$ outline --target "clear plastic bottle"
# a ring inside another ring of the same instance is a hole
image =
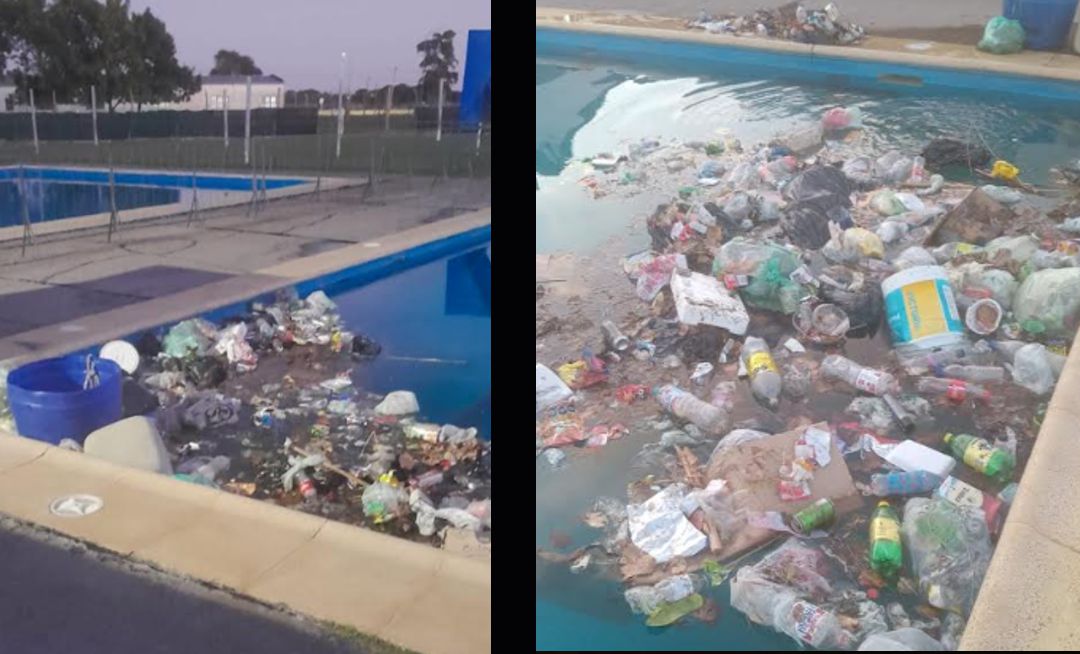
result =
[[[845,357],[838,355],[829,355],[822,361],[821,368],[822,374],[829,378],[842,381],[859,390],[876,395],[882,395],[888,393],[898,393],[900,389],[898,381],[892,374],[871,368],[865,367]]]
[[[957,379],[930,377],[920,377],[916,383],[917,392],[943,396],[947,399],[956,402],[961,402],[967,399],[976,399],[986,403],[991,397],[990,392],[985,388],[963,380]]]
[[[666,410],[674,415],[695,425],[707,433],[712,434],[722,434],[726,432],[729,426],[729,415],[724,409],[699,399],[694,395],[671,384],[667,384],[653,388],[653,393],[657,400]]]
[[[932,491],[941,484],[941,478],[925,470],[917,470],[913,471],[897,471],[881,474],[875,474],[871,476],[870,490],[872,494],[879,496],[904,495],[920,494]]]
[[[197,477],[209,483],[214,483],[220,474],[229,469],[231,460],[227,457],[218,455],[214,457],[207,462],[199,466],[191,475]]]
[[[818,649],[847,649],[846,644],[849,640],[836,615],[830,611],[798,597],[793,593],[785,593],[779,597],[773,612],[773,627],[802,643]]]
[[[746,338],[740,354],[742,362],[746,369],[749,377],[752,391],[755,397],[770,408],[777,408],[782,390],[782,378],[779,369],[772,356],[768,344],[761,338],[751,336]]]
[[[961,364],[951,364],[941,368],[941,374],[945,377],[972,382],[999,382],[1004,380],[1005,376],[1005,372],[1004,368],[997,366],[965,365]]]

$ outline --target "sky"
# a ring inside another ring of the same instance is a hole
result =
[[[313,88],[336,92],[341,71],[341,52],[347,52],[346,85],[352,89],[380,87],[391,82],[397,66],[396,81],[415,85],[420,75],[416,44],[434,32],[449,29],[456,31],[455,48],[459,73],[463,73],[468,29],[490,29],[491,0],[391,0],[385,3],[368,0],[130,0],[131,10],[140,12],[147,7],[165,23],[176,43],[178,60],[204,75],[212,69],[214,52],[222,48],[235,50],[252,57],[264,73],[282,76],[288,89]],[[460,89],[461,77],[455,87]]]

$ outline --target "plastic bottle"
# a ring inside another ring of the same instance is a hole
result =
[[[298,490],[304,498],[309,500],[315,498],[317,495],[317,491],[313,480],[305,471],[301,470],[295,474],[294,479]]]
[[[1001,482],[1005,482],[1011,479],[1015,462],[1014,458],[1005,450],[993,446],[988,440],[971,435],[946,433],[944,437],[944,442],[950,449],[954,457],[961,460],[968,466],[992,479]]]
[[[883,500],[879,502],[872,515],[869,525],[870,553],[870,565],[873,570],[887,579],[895,579],[901,569],[903,561],[899,518],[895,510],[888,502]]]
[[[829,355],[822,361],[821,368],[822,374],[829,378],[842,381],[862,391],[876,395],[882,395],[888,393],[894,393],[900,391],[899,384],[894,376],[889,373],[871,368],[865,367],[851,360],[839,355]]]
[[[198,467],[191,475],[212,483],[216,481],[217,476],[228,469],[230,465],[230,458],[223,456],[215,456],[209,461]]]
[[[1005,376],[1005,372],[1004,368],[997,366],[966,365],[960,364],[950,364],[941,369],[942,376],[949,378],[965,380],[971,382],[999,382],[1004,380]]]
[[[907,495],[919,494],[932,491],[942,482],[941,478],[925,470],[918,470],[914,471],[896,471],[883,474],[872,474],[870,486],[871,493],[878,496]]]
[[[782,389],[782,378],[778,367],[773,359],[767,343],[761,338],[751,336],[746,338],[741,353],[741,360],[746,369],[750,379],[751,389],[755,397],[770,408],[777,408]]]
[[[793,593],[785,593],[777,601],[773,615],[773,627],[800,642],[815,648],[824,649],[846,649],[845,644],[849,640],[836,615],[830,611],[798,597]]]
[[[942,396],[953,402],[962,402],[968,399],[974,399],[986,402],[990,401],[991,395],[987,389],[972,383],[963,380],[957,379],[930,377],[920,377],[916,383],[916,388],[919,393],[925,393]]]
[[[729,414],[721,408],[699,399],[694,395],[671,384],[654,387],[653,393],[657,400],[667,411],[680,418],[690,422],[707,433],[714,434],[721,434],[727,431],[729,424]]]

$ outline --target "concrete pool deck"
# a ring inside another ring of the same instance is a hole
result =
[[[1080,392],[1080,353],[1075,337],[1068,360],[1056,387],[980,592],[960,644],[960,650],[1080,650],[1080,525],[1080,447],[1076,447],[1080,412],[1074,399]],[[1055,80],[1080,81],[1080,57],[1068,54],[1026,51],[1012,56],[989,55],[969,46],[941,43],[916,53],[904,47],[914,40],[870,37],[859,47],[815,46],[776,40],[710,34],[685,28],[685,20],[610,12],[591,12],[537,7],[536,27],[644,38],[702,43],[808,55],[823,54],[838,58],[991,72]],[[563,15],[570,14],[571,22],[564,22]]]
[[[0,316],[0,359],[35,354],[81,340],[84,334],[92,334],[109,319],[95,315],[118,307],[168,299],[189,314],[213,297],[250,297],[290,276],[274,269],[279,264],[339,249],[379,252],[390,236],[414,228],[435,227],[451,217],[490,205],[489,180],[412,180],[392,178],[381,181],[370,195],[365,188],[348,188],[310,196],[287,198],[266,204],[257,215],[247,216],[244,208],[226,208],[206,212],[189,227],[186,215],[122,225],[109,243],[102,227],[38,238],[23,256],[18,242],[0,243],[0,303],[16,294],[25,299],[17,312],[9,311]],[[192,286],[159,298],[151,288],[140,288],[129,279],[161,265],[224,276],[220,281]],[[79,312],[64,314],[59,309],[78,306]],[[115,278],[123,283],[107,284],[102,278]],[[346,261],[348,254],[327,261]]]
[[[455,554],[264,502],[101,461],[39,442],[0,432],[0,512],[197,579],[225,586],[238,593],[343,625],[413,650],[435,654],[469,654],[491,650],[490,550]],[[345,189],[318,199],[300,198],[271,203],[255,219],[229,209],[208,214],[205,223],[140,224],[128,227],[109,245],[101,231],[60,235],[34,246],[33,258],[20,259],[17,250],[0,252],[0,289],[15,292],[37,287],[70,285],[121,271],[138,271],[155,262],[233,273],[224,279],[79,318],[38,327],[0,339],[0,357],[4,366],[57,355],[233,303],[331,271],[390,255],[435,240],[490,225],[490,208],[464,212],[471,205],[484,207],[490,204],[490,183],[385,180],[375,194],[366,197],[362,189]],[[89,493],[104,499],[104,509],[83,518],[58,518],[48,510],[52,500],[71,493]],[[133,244],[159,244],[159,251],[131,251]],[[179,240],[187,247],[164,247]]]

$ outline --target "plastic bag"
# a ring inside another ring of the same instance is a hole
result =
[[[797,175],[784,189],[784,196],[789,202],[782,223],[784,231],[794,242],[811,249],[821,248],[830,238],[828,222],[835,222],[843,226],[851,226],[850,214],[852,185],[844,173],[835,167],[815,164]]]
[[[631,540],[639,548],[650,555],[659,563],[664,563],[676,557],[691,556],[706,548],[708,538],[688,521],[681,508],[686,491],[684,484],[676,483],[663,489],[641,504],[632,504],[627,506],[627,510]]]
[[[914,159],[902,155],[899,151],[892,150],[879,157],[874,164],[875,175],[885,183],[894,185],[902,183],[910,177],[914,166]]]
[[[982,39],[977,44],[978,49],[995,54],[1011,54],[1019,52],[1023,49],[1025,34],[1024,30],[1020,22],[996,15],[987,22]]]
[[[901,529],[904,547],[909,556],[921,590],[932,606],[967,616],[972,608],[991,558],[992,550],[986,523],[982,510],[954,504],[942,499],[911,498],[905,504]]]
[[[862,127],[862,116],[859,107],[834,107],[825,112],[822,119],[822,129],[827,133],[834,133],[841,132]]]
[[[820,551],[803,546],[796,538],[792,538],[754,565],[741,567],[731,582],[731,605],[753,622],[773,627],[802,643],[821,648],[850,648],[850,637],[840,626],[837,615],[818,605],[831,594],[832,589],[825,575],[827,570],[825,557]]]
[[[862,156],[858,156],[844,161],[842,165],[841,170],[847,178],[860,187],[865,188],[875,184],[874,173],[874,165],[873,160],[868,157]]]
[[[888,189],[883,189],[874,194],[870,201],[870,206],[878,213],[885,216],[897,215],[906,211],[906,207],[897,197],[896,193]]]
[[[553,405],[572,397],[573,391],[552,371],[542,364],[536,363],[536,411],[539,412]]]
[[[198,318],[183,321],[171,328],[164,338],[162,344],[162,350],[168,357],[181,358],[191,355],[204,356],[210,349],[217,337],[217,329],[211,323]]]
[[[993,199],[1003,204],[1009,205],[1019,203],[1023,198],[1023,194],[1019,191],[1012,188],[987,184],[979,187],[981,191]]]
[[[959,278],[953,284],[954,288],[960,289],[960,293],[976,299],[983,296],[988,295],[1005,309],[1011,308],[1014,296],[1019,285],[1015,278],[1007,271],[982,265],[975,262],[970,262],[957,267],[954,271],[960,273]],[[954,273],[950,273],[950,282]]]
[[[984,250],[989,260],[993,261],[997,258],[1000,251],[1007,251],[1011,260],[1024,263],[1039,249],[1039,241],[1031,235],[1021,235],[1019,236],[1002,236],[989,241],[985,246]]]
[[[942,644],[919,629],[911,627],[903,627],[895,630],[871,635],[859,646],[858,651],[941,651],[945,649]]]
[[[1037,395],[1045,395],[1053,389],[1056,377],[1044,345],[1037,343],[1029,343],[1019,348],[1013,356],[1012,378],[1015,383],[1028,389]]]
[[[1049,337],[1061,337],[1070,336],[1075,333],[1080,317],[1080,268],[1043,269],[1033,273],[1027,277],[1017,290],[1014,298],[1013,309],[1016,318],[1022,325],[1028,321],[1040,321]]]
[[[401,509],[401,505],[407,503],[410,495],[402,488],[380,481],[366,487],[362,495],[362,503],[365,516],[371,517],[376,524],[382,523],[395,517]]]
[[[912,246],[901,252],[892,262],[897,269],[903,269],[917,266],[936,265],[936,261],[931,253],[921,247],[916,246]]]

